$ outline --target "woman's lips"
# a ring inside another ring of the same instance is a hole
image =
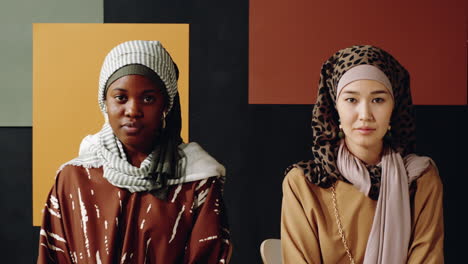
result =
[[[366,127],[362,127],[360,128],[355,129],[359,132],[359,133],[363,135],[367,135],[372,133],[377,129]]]
[[[140,124],[136,123],[127,123],[123,125],[122,128],[127,134],[136,134],[141,130],[142,126]]]

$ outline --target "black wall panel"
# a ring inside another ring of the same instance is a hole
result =
[[[32,225],[32,132],[30,127],[17,128],[15,127],[0,127],[0,213],[0,254],[2,257],[1,263],[32,263],[37,247],[37,243],[38,237]]]

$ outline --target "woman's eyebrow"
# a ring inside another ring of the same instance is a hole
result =
[[[384,90],[378,90],[376,91],[372,91],[371,94],[377,94],[388,93],[388,91]],[[360,92],[358,91],[353,91],[347,90],[349,91],[344,91],[341,93],[352,94],[360,94]]]
[[[117,91],[127,92],[127,90],[123,88],[117,87],[115,88],[113,88],[112,91],[118,90]]]
[[[371,94],[377,94],[388,93],[388,91],[386,90],[379,90],[371,92]]]
[[[341,93],[352,94],[361,94],[357,91],[351,91],[347,90],[349,91],[344,91]]]
[[[155,89],[146,89],[148,90],[144,90],[143,93],[155,93],[159,90]],[[127,92],[129,91],[123,88],[117,87],[115,88],[113,88],[112,91],[118,91]]]
[[[146,89],[148,90],[144,90],[143,93],[155,93],[159,91],[156,89]]]

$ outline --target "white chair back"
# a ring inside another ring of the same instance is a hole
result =
[[[260,251],[262,259],[264,263],[265,264],[281,264],[282,262],[281,245],[281,240],[279,239],[266,239],[261,243],[260,247]]]

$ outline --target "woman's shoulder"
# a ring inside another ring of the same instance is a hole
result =
[[[97,177],[98,175],[102,175],[102,168],[87,168],[82,166],[72,165],[63,165],[56,175],[54,184],[52,188],[56,190],[58,195],[63,194],[67,194],[72,192],[78,188],[85,189],[89,189],[92,185],[94,186],[97,182],[101,182],[100,178],[103,177]]]
[[[181,184],[185,186],[191,186],[197,190],[201,188],[200,187],[204,186],[209,188],[212,186],[223,187],[225,180],[225,178],[220,176],[211,176],[213,177],[209,177],[202,179],[190,182],[186,182],[182,183]]]
[[[288,167],[285,171],[285,176],[283,180],[283,188],[290,188],[294,190],[301,191],[305,191],[309,192],[320,191],[320,187],[316,185],[311,183],[307,177],[307,173],[311,173],[311,170],[313,161],[300,161]]]
[[[185,156],[189,157],[192,161],[207,160],[207,159],[212,160],[210,159],[215,160],[215,158],[208,153],[199,143],[195,142],[190,142],[186,143],[181,143],[178,147],[183,153]]]
[[[329,189],[323,188],[317,185],[310,182],[305,174],[304,169],[300,166],[295,166],[295,163],[288,171],[283,180],[282,186],[283,196],[283,202],[286,207],[288,203],[292,201],[296,201],[300,203],[304,210],[310,210],[312,211],[322,207],[323,202],[327,200],[330,194]]]
[[[439,173],[438,169],[435,164],[436,163],[431,162],[427,168],[423,171],[420,177],[416,180],[418,188],[419,189],[423,189],[427,191],[442,191],[443,186],[442,183]]]
[[[93,167],[83,165],[81,164],[76,164],[66,163],[62,165],[57,172],[57,174],[74,174],[72,173],[86,174],[88,171],[93,170],[101,170],[102,172],[103,167],[101,166],[91,166]]]
[[[188,143],[183,143],[179,145],[179,149],[183,152],[183,162],[185,162],[185,177],[194,179],[189,181],[199,180],[214,176],[225,176],[226,172],[225,167],[220,163],[197,143],[195,142]]]
[[[425,189],[432,188],[442,188],[442,183],[440,178],[438,169],[436,163],[429,157],[425,156],[421,156],[414,154],[410,154],[405,157],[405,164],[408,175],[410,180],[416,178],[417,185],[419,186],[423,185]]]
[[[56,180],[57,182],[62,181],[69,181],[80,180],[84,178],[88,179],[91,178],[91,173],[94,177],[96,173],[102,174],[102,167],[90,168],[81,165],[67,164],[63,164],[57,172]]]
[[[69,167],[68,169],[72,168],[73,167],[77,167],[76,170],[80,170],[80,168],[99,168],[103,166],[103,162],[102,161],[95,153],[91,152],[83,152],[80,147],[80,152],[78,156],[64,163],[58,168],[57,172],[61,172],[65,167]]]
[[[308,174],[312,173],[313,161],[311,160],[303,160],[289,166],[284,172],[285,178],[290,178],[296,180],[307,180],[307,174]]]
[[[295,166],[290,166],[292,167],[288,168],[286,174],[285,172],[285,176],[284,180],[287,181],[285,180],[292,182],[301,182],[305,180],[305,175],[303,170]]]

